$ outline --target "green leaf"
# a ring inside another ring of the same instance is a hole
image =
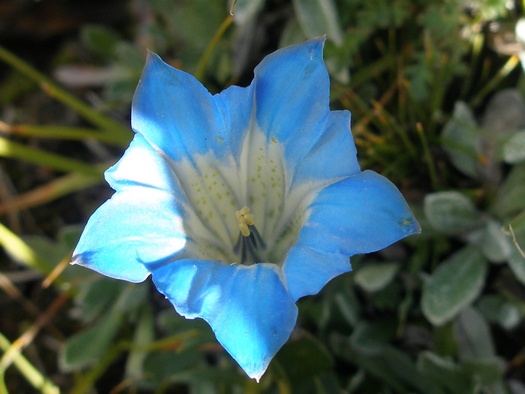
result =
[[[473,392],[468,378],[468,374],[464,372],[461,368],[450,359],[441,357],[428,351],[422,353],[418,359],[417,365],[418,369],[432,380],[434,384],[447,389],[447,392],[456,393],[464,393]]]
[[[502,225],[494,220],[487,220],[484,227],[468,235],[468,240],[473,244],[480,248],[481,251],[488,260],[494,263],[502,263],[508,260],[511,255],[513,247],[511,239],[502,231]]]
[[[51,267],[56,267],[60,261],[67,257],[71,250],[63,243],[57,242],[47,237],[43,236],[33,235],[23,237],[23,240]]]
[[[357,324],[359,320],[360,310],[360,305],[359,301],[356,296],[351,287],[347,287],[349,288],[344,288],[339,292],[329,299],[336,301],[333,303],[338,309],[340,314],[349,325],[353,327]]]
[[[176,381],[183,380],[184,376],[179,377],[179,372],[191,370],[195,371],[202,364],[203,354],[193,349],[189,351],[184,350],[180,351],[159,351],[151,352],[147,354],[143,363],[143,382],[156,388],[158,385],[169,381]]]
[[[478,157],[477,146],[479,135],[478,129],[473,114],[467,105],[463,102],[456,102],[454,108],[453,117],[445,125],[441,136],[443,148],[449,156],[452,163],[457,169],[466,175],[477,179],[479,161]]]
[[[471,246],[467,246],[454,254],[445,261],[441,263],[432,275],[423,286],[422,303],[423,312],[430,322],[436,325],[441,325],[452,319],[461,311],[469,305],[478,297],[484,283],[487,269],[487,263],[485,259],[478,249]]]
[[[350,338],[350,340],[356,349],[367,354],[380,353],[384,348],[392,339],[395,335],[396,329],[395,325],[384,321],[377,323],[370,323],[365,321],[361,321],[356,326]]]
[[[337,9],[333,0],[293,0],[294,9],[301,26],[306,35],[311,38],[324,35],[326,34],[328,38],[338,45],[343,44],[343,35],[338,18]]]
[[[520,131],[513,134],[511,138],[504,144],[503,149],[503,159],[508,163],[514,164],[519,162],[525,160],[525,131]]]
[[[458,345],[459,355],[462,360],[468,360],[494,357],[495,350],[488,324],[481,314],[477,312],[474,308],[467,308],[463,310],[454,324],[454,332]]]
[[[457,353],[457,343],[454,335],[453,326],[452,322],[445,324],[440,326],[434,327],[433,334],[434,349],[440,356],[447,357],[455,357]]]
[[[387,263],[382,263],[368,264],[359,269],[355,274],[354,278],[356,283],[365,290],[370,292],[374,292],[382,289],[388,285],[392,281],[399,269],[399,264],[392,262]]]
[[[522,305],[516,301],[509,301],[502,295],[487,295],[482,297],[477,306],[477,307],[484,317],[490,321],[498,324],[508,330],[515,328],[521,321],[523,314],[520,310]]]
[[[68,339],[60,354],[59,362],[62,370],[67,372],[85,367],[98,361],[103,355],[107,353],[118,331],[121,319],[119,315],[115,313],[107,313],[95,324],[89,328],[76,334]]]
[[[313,378],[322,374],[330,370],[333,366],[334,362],[331,355],[321,343],[313,337],[309,336],[286,343],[276,356],[276,359],[285,371],[288,378],[293,387],[298,388],[305,385],[311,386]]]
[[[81,38],[84,44],[92,51],[103,58],[111,58],[116,46],[120,39],[118,35],[114,31],[102,26],[93,25],[84,27],[81,31]]]
[[[142,378],[144,374],[143,367],[144,360],[148,354],[144,347],[154,341],[155,333],[155,326],[153,317],[153,313],[149,305],[144,305],[140,310],[133,338],[133,346],[129,352],[129,356],[126,361],[125,374],[127,378],[137,380]]]
[[[332,349],[334,353],[352,364],[364,369],[371,375],[381,380],[385,385],[389,386],[396,392],[400,392],[404,393],[411,392],[409,387],[415,388],[416,392],[433,393],[442,393],[439,391],[433,390],[429,382],[417,372],[416,368],[408,356],[390,345],[382,346],[380,351],[375,351],[371,352],[366,349],[355,344],[355,340],[351,340],[342,337],[332,336]],[[390,390],[384,390],[386,393]]]
[[[280,47],[284,47],[292,45],[304,41],[306,37],[297,20],[297,18],[290,18],[287,23],[281,35],[279,45]]]
[[[67,225],[59,228],[58,238],[59,242],[64,244],[68,248],[73,251],[78,242],[80,236],[84,229],[84,225]]]
[[[424,204],[424,211],[429,224],[438,231],[451,235],[460,234],[472,228],[476,223],[478,219],[478,212],[468,197],[456,191],[449,191],[430,194],[425,197]]]
[[[517,279],[523,284],[525,285],[525,258],[519,253],[518,249],[514,248],[509,258],[508,262],[509,266]]]
[[[81,317],[84,322],[90,322],[105,314],[109,313],[109,309],[113,306],[114,302],[122,293],[129,284],[125,282],[103,277],[97,274],[91,274],[89,278],[82,281],[80,286],[78,295],[75,301],[82,309],[82,313]]]
[[[493,201],[493,205],[490,209],[501,219],[510,219],[509,216],[513,216],[519,213],[525,209],[525,182],[525,163],[521,163],[514,166],[505,180],[502,185],[498,188],[498,192]]]
[[[481,385],[486,386],[497,383],[503,376],[503,372],[504,368],[502,360],[496,357],[492,357],[490,358],[479,359],[473,360],[469,360],[462,363],[462,369],[470,375],[472,376],[472,379]],[[494,391],[488,390],[487,392],[496,392]]]

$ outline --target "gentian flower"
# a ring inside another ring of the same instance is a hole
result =
[[[253,82],[247,87],[232,86],[213,96],[193,77],[166,64],[156,54],[150,54],[132,103],[132,127],[136,135],[122,158],[105,173],[106,181],[117,192],[92,215],[74,252],[73,261],[110,277],[132,282],[142,282],[150,275],[157,289],[169,299],[178,313],[187,318],[201,318],[209,323],[218,340],[251,378],[260,379],[272,358],[288,339],[296,323],[298,298],[318,293],[332,278],[351,270],[349,256],[376,251],[419,230],[419,226],[398,189],[385,178],[372,171],[361,171],[356,158],[356,150],[350,130],[350,112],[329,110],[329,78],[322,56],[324,39],[320,38],[280,50],[268,56],[256,67]]]

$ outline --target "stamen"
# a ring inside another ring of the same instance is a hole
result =
[[[238,223],[239,228],[243,236],[247,237],[250,235],[250,231],[249,226],[253,226],[254,224],[254,215],[253,215],[248,207],[244,206],[241,210],[237,211],[236,210],[236,215]]]
[[[233,248],[233,250],[236,255],[240,255],[240,263],[247,265],[263,262],[259,252],[267,247],[260,234],[254,224],[254,217],[249,208],[245,206],[240,210],[235,212],[239,228],[241,233],[236,243]]]

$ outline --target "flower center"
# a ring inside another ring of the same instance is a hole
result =
[[[185,253],[187,258],[218,260],[228,264],[237,263],[248,265],[264,262],[282,265],[289,250],[297,240],[300,231],[309,214],[308,207],[319,190],[331,181],[319,181],[313,180],[292,186],[293,168],[288,168],[283,145],[275,138],[269,138],[255,127],[246,134],[244,139],[234,150],[237,154],[228,154],[218,157],[212,152],[193,155],[191,159],[183,160],[171,165],[175,177],[182,188],[187,201],[180,207],[184,212],[184,222],[187,238]],[[228,140],[219,140],[219,144],[227,144]]]
[[[240,263],[246,265],[250,265],[264,261],[259,252],[266,250],[266,245],[260,234],[254,224],[254,216],[249,208],[245,206],[240,210],[235,212],[240,233],[237,241],[233,248],[233,252],[240,257]]]

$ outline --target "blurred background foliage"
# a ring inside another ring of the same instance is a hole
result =
[[[507,0],[376,0],[238,0],[231,18],[230,3],[220,0],[126,0],[81,2],[77,0],[5,0],[0,5],[0,230],[0,392],[137,393],[525,393],[525,81],[520,59],[525,60],[524,3]],[[104,170],[117,160],[133,136],[129,127],[130,102],[144,63],[147,49],[159,53],[167,62],[196,76],[214,93],[232,84],[249,85],[254,66],[267,54],[282,46],[327,34],[325,56],[332,79],[331,108],[350,110],[361,164],[387,176],[400,187],[422,224],[423,232],[374,255],[352,257],[353,272],[333,280],[318,296],[301,299],[298,326],[259,384],[247,379],[227,353],[217,344],[209,327],[201,320],[185,321],[147,282],[137,285],[111,280],[68,263],[80,231],[90,214],[112,193],[101,177]]]

